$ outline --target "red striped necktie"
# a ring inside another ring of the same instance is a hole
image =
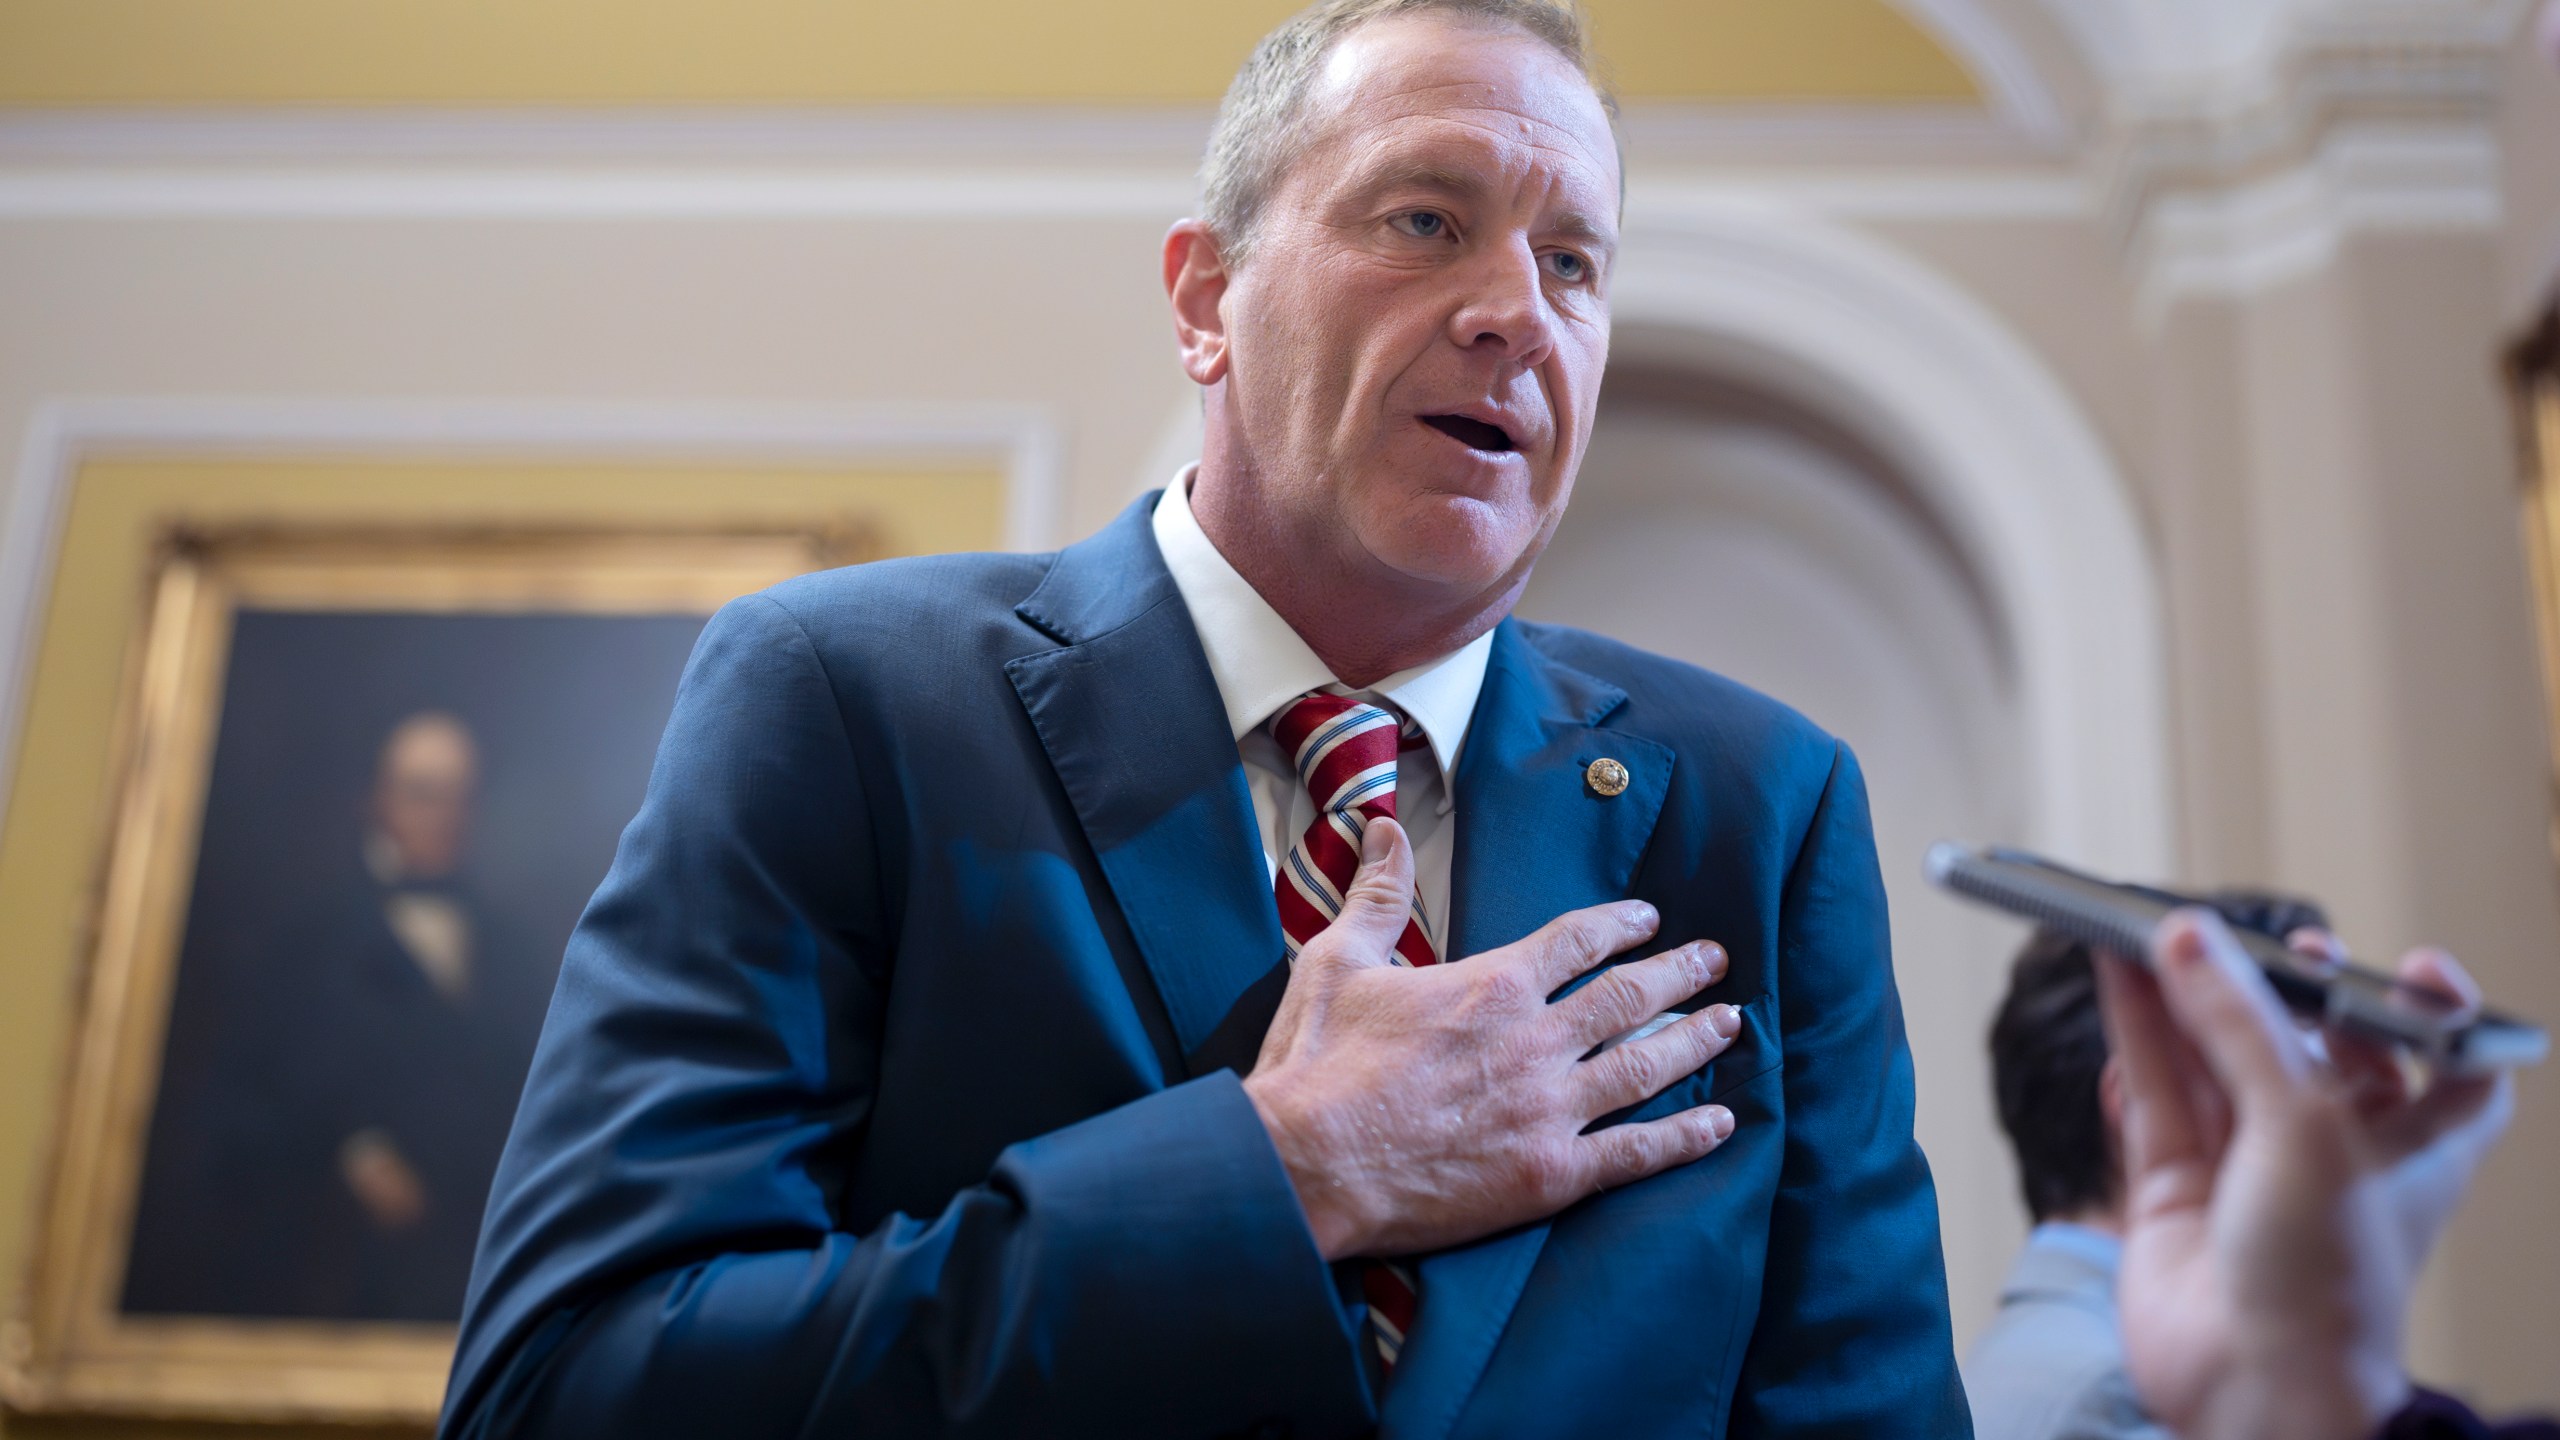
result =
[[[1295,700],[1273,718],[1272,733],[1316,805],[1316,815],[1278,867],[1274,891],[1291,960],[1339,913],[1358,866],[1361,838],[1370,819],[1395,817],[1398,751],[1422,743],[1419,734],[1406,731],[1389,710],[1322,689]],[[1374,1340],[1385,1365],[1391,1372],[1418,1309],[1418,1278],[1409,1267],[1391,1262],[1373,1261],[1364,1268],[1362,1280]],[[1437,963],[1418,892],[1413,911],[1396,943],[1392,957],[1399,964],[1418,966]]]

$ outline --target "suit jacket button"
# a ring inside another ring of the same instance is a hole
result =
[[[1594,793],[1604,798],[1614,797],[1624,792],[1630,783],[1630,773],[1622,763],[1613,758],[1600,758],[1591,762],[1585,772],[1586,783]]]

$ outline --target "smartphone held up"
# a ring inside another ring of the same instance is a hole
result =
[[[2432,1066],[2460,1074],[2535,1065],[2549,1054],[2549,1034],[2540,1026],[2487,1007],[2469,1008],[2454,998],[2351,963],[2326,963],[2290,950],[2282,938],[2240,930],[2234,936],[2263,970],[2277,995],[2296,1015],[2400,1049]],[[2096,948],[2147,961],[2150,936],[2161,920],[2179,909],[2208,904],[2200,898],[2150,886],[2104,880],[2021,850],[1940,842],[1924,858],[1924,873],[1932,883],[1955,894],[2042,925]]]

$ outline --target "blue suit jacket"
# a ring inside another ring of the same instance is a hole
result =
[[[1968,1423],[1951,1351],[1933,1193],[1911,1131],[1912,1085],[1862,784],[1849,752],[1793,712],[1717,677],[1573,630],[1504,622],[1456,777],[1453,955],[1508,944],[1564,910],[1635,895],[1660,907],[1664,940],[1720,940],[1746,1028],[1724,1056],[1634,1112],[1649,1117],[1717,1098],[1739,1116],[1737,1133],[1707,1159],[1421,1262],[1422,1313],[1380,1405],[1362,1363],[1347,1268],[1325,1265],[1233,1066],[1249,1066],[1284,979],[1282,940],[1237,751],[1188,613],[1151,537],[1146,502],[1061,554],[911,559],[806,577],[729,605],[708,626],[688,667],[644,803],[573,940],[486,1219],[444,1420],[446,1436],[1157,1435],[1965,1435]],[[1586,765],[1606,755],[1634,777],[1611,799],[1585,787]]]

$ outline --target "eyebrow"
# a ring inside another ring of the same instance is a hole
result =
[[[1577,211],[1564,214],[1550,228],[1569,237],[1585,241],[1599,247],[1614,247],[1616,236],[1614,228],[1604,226],[1590,216]]]
[[[1408,187],[1456,195],[1474,195],[1485,188],[1480,179],[1462,170],[1427,161],[1399,161],[1383,167],[1360,184],[1354,193],[1362,200],[1367,200],[1391,190]]]

